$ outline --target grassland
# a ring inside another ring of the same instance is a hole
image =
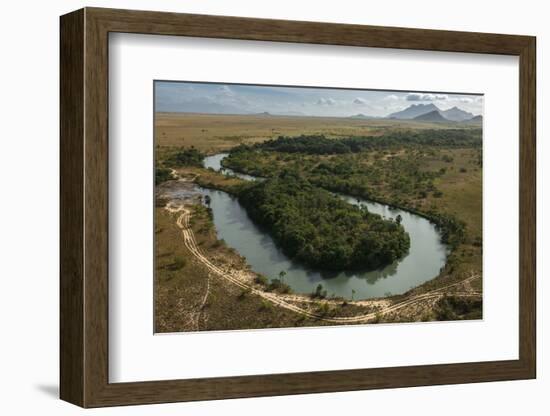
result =
[[[454,123],[433,123],[393,120],[367,120],[347,118],[279,116],[261,115],[224,115],[181,113],[157,113],[155,117],[155,144],[161,149],[177,147],[194,147],[206,153],[213,153],[228,150],[237,145],[257,143],[281,135],[294,136],[301,135],[322,134],[328,137],[339,137],[373,135],[380,135],[389,130],[418,129],[443,129],[456,127]]]
[[[294,326],[298,324],[312,324],[297,314],[276,308],[263,302],[260,298],[246,294],[242,289],[215,278],[210,271],[195,259],[182,243],[181,232],[176,225],[174,215],[161,208],[156,208],[156,273],[155,332],[173,332],[206,330],[245,329]],[[198,209],[194,216],[192,226],[198,239],[198,243],[220,262],[236,267],[244,267],[243,260],[223,244],[218,242],[205,210]]]
[[[380,308],[453,285],[468,276],[475,276],[462,285],[414,303],[408,304],[396,311],[378,316],[369,322],[406,322],[427,320],[477,318],[481,312],[480,299],[463,299],[453,296],[454,292],[482,292],[482,198],[482,169],[480,165],[480,150],[471,148],[441,148],[412,152],[406,149],[379,150],[357,155],[349,155],[339,161],[340,156],[324,155],[300,155],[296,157],[275,152],[262,154],[254,163],[256,170],[268,169],[272,172],[288,168],[313,169],[321,163],[345,163],[364,167],[375,166],[380,170],[382,180],[374,187],[378,199],[391,204],[398,199],[400,205],[420,213],[434,211],[455,217],[466,225],[465,240],[455,248],[449,257],[447,266],[440,276],[402,295],[371,303],[349,303],[339,300],[319,302],[312,306],[311,300],[297,297],[293,304],[308,310],[327,309],[321,311],[323,315],[353,316],[359,313],[374,313]],[[326,325],[330,323],[272,305],[263,299],[215,277],[182,243],[181,231],[176,224],[176,216],[164,209],[161,202],[156,209],[156,247],[155,324],[157,332],[168,332]],[[431,123],[310,117],[244,116],[160,113],[156,115],[155,126],[156,159],[159,165],[178,149],[193,147],[208,154],[229,150],[240,144],[254,144],[283,135],[323,134],[331,138],[384,134],[389,131],[416,129],[440,129],[457,128],[453,123]],[[201,248],[210,259],[235,269],[247,269],[246,261],[218,240],[206,211],[196,203],[191,226]],[[177,169],[178,175],[206,187],[230,191],[242,185],[241,180],[224,176],[198,166],[185,166]],[[395,167],[413,164],[420,170],[430,174],[430,192],[412,192],[408,189],[388,185],[396,173]]]

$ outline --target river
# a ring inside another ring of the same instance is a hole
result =
[[[410,237],[410,251],[405,257],[381,269],[366,271],[347,271],[335,272],[310,269],[286,256],[265,230],[253,223],[237,199],[222,191],[200,188],[201,194],[210,196],[214,222],[219,238],[246,258],[252,269],[270,278],[277,278],[282,270],[287,273],[284,280],[296,293],[312,293],[320,282],[328,294],[356,300],[400,294],[437,276],[446,262],[447,248],[440,240],[440,236],[434,224],[420,216],[382,204],[346,196],[340,196],[350,204],[366,206],[369,211],[387,218],[394,218],[400,214],[402,218],[402,224]],[[221,153],[204,158],[204,166],[228,174],[234,175],[246,180],[258,179],[221,167],[221,161],[227,154]]]

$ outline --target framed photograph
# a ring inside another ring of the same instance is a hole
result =
[[[91,8],[85,8],[61,17],[61,383],[60,398],[83,407],[93,407],[536,378],[535,235],[535,37]]]

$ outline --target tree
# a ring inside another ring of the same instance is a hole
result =
[[[319,298],[323,297],[322,296],[323,289],[323,285],[320,283],[319,283],[315,290],[314,297]]]
[[[287,274],[286,271],[282,270],[279,274],[279,276],[281,283],[284,283],[284,278],[286,275]]]
[[[353,301],[354,299],[354,297],[356,293],[355,289],[353,289],[351,290],[352,294],[351,300]]]

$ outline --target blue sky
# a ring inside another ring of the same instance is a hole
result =
[[[262,86],[234,84],[177,82],[155,81],[155,104],[157,112],[183,112],[237,114],[249,114],[265,112],[281,115],[298,115],[346,117],[361,113],[372,116],[385,116],[393,112],[399,111],[413,104],[424,104],[433,103],[443,110],[456,106],[475,115],[482,114],[483,96],[458,94],[359,90],[350,90],[319,88]]]

